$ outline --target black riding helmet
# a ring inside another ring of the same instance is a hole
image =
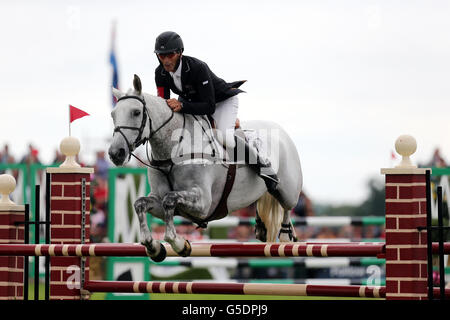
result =
[[[157,54],[163,54],[178,51],[183,52],[184,48],[183,42],[181,38],[177,33],[171,31],[167,31],[162,33],[156,38],[155,44],[155,48],[154,52]]]

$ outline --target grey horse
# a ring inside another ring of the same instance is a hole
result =
[[[191,249],[190,242],[177,234],[173,219],[178,215],[204,226],[203,221],[210,221],[212,215],[219,203],[226,184],[228,168],[225,153],[215,138],[203,117],[173,112],[162,98],[142,92],[142,85],[139,77],[135,75],[132,88],[126,94],[112,87],[112,92],[118,101],[111,114],[115,128],[108,153],[113,163],[118,167],[129,161],[133,151],[140,145],[147,144],[147,157],[150,162],[148,175],[151,191],[148,196],[139,198],[134,204],[140,225],[140,241],[146,248],[151,258],[156,261],[163,261],[166,256],[165,247],[150,235],[146,212],[165,221],[165,239],[179,256],[189,256]],[[226,201],[227,214],[246,207],[257,201],[257,214],[256,237],[260,240],[270,242],[295,240],[295,232],[290,219],[290,211],[296,205],[302,186],[302,174],[300,160],[294,143],[283,129],[275,123],[268,121],[249,121],[241,123],[241,128],[246,132],[252,132],[262,150],[277,150],[268,156],[274,168],[278,168],[277,174],[280,180],[276,192],[270,195],[263,180],[246,164],[237,165],[234,181]],[[211,158],[186,159],[179,155],[179,151],[192,143],[201,145],[201,154],[204,155],[213,150]],[[195,131],[203,133],[200,137],[195,137]],[[150,144],[151,156],[148,155],[148,144]]]

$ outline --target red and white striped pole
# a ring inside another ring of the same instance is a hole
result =
[[[3,174],[0,177],[0,191],[1,195],[0,202],[0,244],[24,244],[24,224],[14,224],[17,222],[23,222],[25,209],[23,205],[18,205],[9,199],[9,194],[13,192],[16,186],[16,181],[11,175]],[[2,256],[0,259],[0,300],[23,300],[24,262],[24,257],[16,256]]]
[[[426,202],[426,171],[431,169],[418,168],[410,162],[409,156],[415,152],[417,147],[416,141],[412,136],[402,135],[396,141],[395,146],[396,150],[403,158],[400,164],[394,168],[382,169],[380,173],[385,174],[385,193],[386,223],[385,227],[386,239],[386,300],[420,300],[427,299],[427,230],[418,231],[417,227],[426,226],[427,209]]]
[[[72,244],[89,243],[90,225],[89,215],[90,209],[90,175],[94,172],[93,168],[80,167],[75,158],[80,149],[80,143],[76,137],[65,137],[60,144],[61,152],[66,156],[66,160],[58,167],[46,169],[50,176],[51,244]],[[51,257],[50,264],[50,300],[77,300],[86,298],[82,292],[83,282],[89,281],[89,266],[88,259],[76,257]]]

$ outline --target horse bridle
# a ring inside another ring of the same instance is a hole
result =
[[[116,126],[114,129],[114,133],[119,132],[124,139],[127,145],[129,153],[128,162],[132,155],[136,157],[132,152],[133,150],[151,139],[151,137],[155,134],[167,124],[174,117],[174,113],[172,109],[171,116],[159,126],[156,130],[152,131],[152,122],[149,114],[146,107],[146,103],[144,99],[138,96],[130,95],[128,96],[124,96],[118,99],[117,103],[122,100],[129,99],[135,99],[141,102],[143,111],[142,112],[142,119],[140,127],[122,126]],[[138,131],[138,135],[132,145],[122,131],[122,129],[136,130]],[[150,132],[148,137],[142,137],[146,124],[148,118],[149,122],[149,126]]]

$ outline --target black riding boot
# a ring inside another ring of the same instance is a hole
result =
[[[234,151],[238,151],[234,158],[238,162],[244,160],[246,164],[260,176],[264,181],[269,192],[270,193],[274,192],[277,188],[279,181],[277,175],[273,169],[269,160],[265,159],[259,155],[258,151],[254,147],[250,147],[247,141],[239,136],[235,135],[236,146]],[[246,152],[242,155],[242,151]]]

